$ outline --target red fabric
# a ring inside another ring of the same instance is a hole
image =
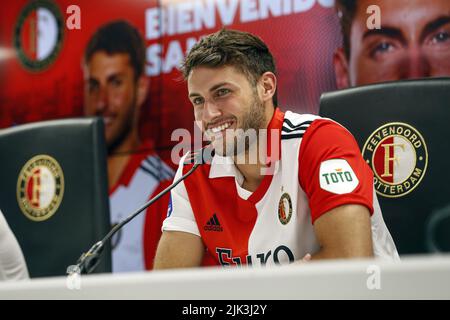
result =
[[[235,177],[209,178],[210,165],[202,165],[193,175],[190,179],[185,180],[185,185],[201,236],[205,246],[209,249],[203,260],[203,265],[219,265],[217,253],[213,252],[214,248],[227,248],[232,249],[232,258],[240,258],[242,264],[246,264],[246,257],[248,254],[248,242],[256,221],[257,215],[257,211],[255,205],[264,195],[270,185],[273,176],[269,175],[264,178],[261,184],[248,200],[241,199],[237,193],[235,181]],[[277,108],[267,128],[281,130],[283,124],[284,114]],[[224,231],[217,232],[204,230],[204,227],[215,213]],[[225,256],[222,256],[226,264],[227,263],[233,264],[236,263]],[[270,140],[268,140],[268,154],[271,155],[271,151]],[[185,174],[193,165],[183,167]]]
[[[227,248],[232,249],[232,257],[239,257],[244,265],[248,251],[248,241],[255,224],[257,216],[257,212],[255,206],[249,201],[244,200],[238,196],[234,177],[228,177],[209,179],[209,175],[210,165],[199,167],[190,179],[185,179],[185,185],[188,192],[189,200],[203,241],[208,251],[203,260],[203,265],[219,265],[218,257],[215,248]],[[223,231],[208,231],[204,229],[208,222],[215,213]],[[233,264],[232,261],[224,257],[224,261]],[[189,170],[191,164],[184,169]]]
[[[299,183],[308,196],[312,219],[312,224],[325,213],[339,206],[347,204],[358,204],[366,206],[373,214],[373,173],[362,157],[357,143],[354,138],[346,129],[334,122],[327,120],[315,120],[307,130],[304,135],[299,154]],[[355,190],[348,194],[339,195],[323,190],[320,186],[320,166],[322,162],[330,159],[345,159],[352,168],[358,179],[359,183]]]
[[[267,128],[268,132],[267,139],[267,146],[268,166],[271,162],[279,160],[281,157],[281,129],[283,124],[284,118],[284,113],[280,111],[277,107]],[[254,191],[248,200],[254,204],[258,203],[263,197],[266,193],[272,181],[273,175],[266,175],[263,179],[260,185],[255,192]],[[271,140],[270,136],[271,134],[271,130],[276,130],[278,133],[278,150],[274,150],[274,148],[271,144]],[[278,151],[278,155],[272,154],[277,151]]]
[[[157,247],[161,236],[161,230],[163,222],[167,215],[167,210],[170,197],[170,192],[169,192],[155,203],[147,209],[146,213],[143,237],[144,245],[144,252],[145,268],[148,270],[152,270]],[[170,185],[172,181],[163,181],[153,193],[149,199],[153,198]]]

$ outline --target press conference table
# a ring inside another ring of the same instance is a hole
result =
[[[279,267],[230,269],[210,268],[161,271],[142,273],[89,275],[69,280],[65,277],[44,278],[14,283],[10,282],[0,283],[0,299],[172,299],[205,300],[218,299],[223,300],[260,299],[267,300],[312,299],[450,299],[450,254],[440,256],[422,256],[403,258],[401,263],[388,263],[372,260],[316,262],[301,265],[294,265]]]

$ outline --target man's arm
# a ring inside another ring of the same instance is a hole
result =
[[[321,247],[320,251],[312,256],[312,260],[327,259],[358,258],[373,257],[373,251],[371,229],[371,223],[369,210],[365,206],[353,204],[339,206],[333,209],[324,214],[317,219],[314,224],[314,228],[317,239]]]
[[[205,249],[202,241],[200,237],[191,233],[174,231],[163,231],[157,250],[154,265],[154,270],[176,268],[184,268],[199,267],[202,261]]]
[[[9,226],[0,209],[0,281],[5,280],[12,281],[28,279],[29,277],[27,266],[21,249],[15,236]]]

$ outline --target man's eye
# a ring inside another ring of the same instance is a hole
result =
[[[374,48],[373,53],[386,53],[391,51],[395,48],[394,47],[391,43],[386,42],[382,42]]]
[[[192,100],[192,103],[195,105],[199,105],[203,103],[203,99],[201,98],[196,98]]]
[[[221,89],[217,90],[216,94],[217,94],[218,97],[223,96],[229,93],[231,91],[228,89],[222,88],[224,89]]]
[[[432,38],[432,42],[433,44],[446,42],[447,41],[450,39],[450,34],[447,32],[439,32]]]
[[[113,86],[117,87],[121,85],[122,84],[122,80],[118,79],[113,79],[115,80],[111,80],[113,81],[111,82]]]

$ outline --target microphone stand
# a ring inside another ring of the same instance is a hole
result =
[[[68,267],[68,272],[69,276],[75,273],[88,274],[92,273],[100,262],[100,257],[103,251],[105,244],[113,237],[115,233],[139,214],[159,199],[178,185],[182,181],[192,174],[201,164],[205,163],[204,158],[206,149],[199,150],[197,154],[192,154],[192,157],[196,160],[192,168],[185,174],[153,198],[151,199],[129,216],[111,229],[109,233],[101,240],[96,243],[85,253],[81,255],[76,265]],[[210,160],[213,155],[213,150],[206,158]]]

